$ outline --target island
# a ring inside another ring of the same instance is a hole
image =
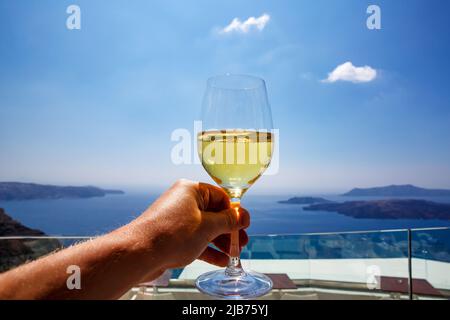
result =
[[[355,188],[348,192],[343,194],[342,196],[351,196],[355,197],[364,196],[395,197],[429,197],[446,196],[450,196],[450,190],[442,189],[430,189],[422,188],[412,185],[392,185],[388,186],[369,188]]]
[[[294,197],[287,200],[279,201],[278,202],[278,203],[285,204],[299,204],[303,205],[308,204],[329,203],[333,201],[331,201],[323,198],[317,197]]]
[[[335,212],[358,219],[429,219],[450,220],[450,204],[438,203],[430,201],[410,199],[406,200],[394,199],[396,200],[353,201],[341,203],[313,204],[302,209],[309,211],[328,211]]]
[[[103,189],[92,186],[65,186],[45,185],[32,183],[10,182],[0,182],[0,201],[24,200],[47,199],[79,198],[103,197],[108,194],[124,194],[124,192],[120,190],[113,190]]]
[[[35,238],[45,236],[45,233],[39,230],[29,228],[16,221],[6,214],[5,210],[0,207],[0,237],[9,237],[7,238],[0,239],[0,272],[8,270],[14,267],[54,251],[62,247],[62,245],[57,239],[40,238],[42,239]]]

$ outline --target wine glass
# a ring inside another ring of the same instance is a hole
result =
[[[253,76],[229,74],[208,79],[202,107],[202,129],[197,138],[199,156],[204,168],[216,183],[223,188],[230,198],[231,204],[238,216],[241,198],[251,185],[260,177],[270,164],[273,150],[272,119],[271,112],[264,80]],[[196,285],[201,292],[224,299],[249,299],[261,296],[269,292],[272,287],[272,281],[265,275],[250,271],[243,271],[240,260],[239,232],[232,232],[231,238],[228,267],[224,270],[206,273],[197,278]]]

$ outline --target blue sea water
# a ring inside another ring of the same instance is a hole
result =
[[[80,236],[98,235],[114,229],[134,219],[154,201],[158,195],[152,194],[131,194],[122,195],[111,195],[101,198],[79,199],[41,200],[0,202],[0,207],[4,208],[8,214],[28,227],[40,229],[49,235]],[[450,221],[438,220],[401,219],[397,220],[369,219],[356,219],[333,212],[319,211],[304,211],[302,205],[280,204],[276,201],[288,199],[288,196],[266,196],[248,195],[243,201],[243,205],[250,211],[252,219],[248,234],[288,234],[334,232],[398,229],[409,228],[421,228],[450,226]],[[377,199],[373,197],[364,198],[360,197],[322,196],[327,199],[335,201],[343,201]],[[436,197],[434,198],[423,198],[431,201],[450,203],[450,197]]]
[[[450,227],[450,221],[438,220],[401,219],[397,220],[387,219],[356,219],[333,212],[319,211],[305,211],[302,205],[280,204],[278,200],[286,200],[289,196],[265,196],[247,195],[242,203],[251,213],[251,225],[248,230],[250,241],[242,253],[242,258],[263,259],[302,259],[307,258],[322,259],[392,257],[407,257],[407,233],[402,231],[348,234],[319,234],[309,235],[309,233],[327,233],[353,231],[388,230],[412,228]],[[0,202],[0,207],[4,208],[9,215],[29,227],[41,230],[52,236],[92,236],[102,234],[126,224],[138,216],[159,196],[154,194],[127,194],[125,195],[111,195],[101,198],[17,201]],[[414,257],[450,262],[450,230],[414,231],[412,238],[412,246]],[[381,198],[357,198],[334,196],[323,196],[324,198],[335,201],[372,200]],[[425,199],[437,202],[450,203],[450,198],[441,197]],[[67,246],[74,242],[68,239]],[[258,235],[279,235],[276,237]]]

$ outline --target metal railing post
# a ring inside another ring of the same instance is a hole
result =
[[[411,229],[408,229],[408,276],[408,291],[409,299],[412,300],[413,300],[413,284],[412,265],[412,233]]]

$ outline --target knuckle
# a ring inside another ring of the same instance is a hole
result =
[[[177,187],[181,186],[185,186],[191,184],[189,183],[193,183],[191,181],[187,179],[181,178],[182,179],[178,179],[175,183],[174,186],[178,186]]]
[[[226,211],[226,218],[227,224],[230,229],[235,229],[237,226],[237,221],[236,216],[234,210],[235,209],[231,209]]]
[[[178,179],[175,183],[175,185],[182,185],[187,181],[184,179]]]

